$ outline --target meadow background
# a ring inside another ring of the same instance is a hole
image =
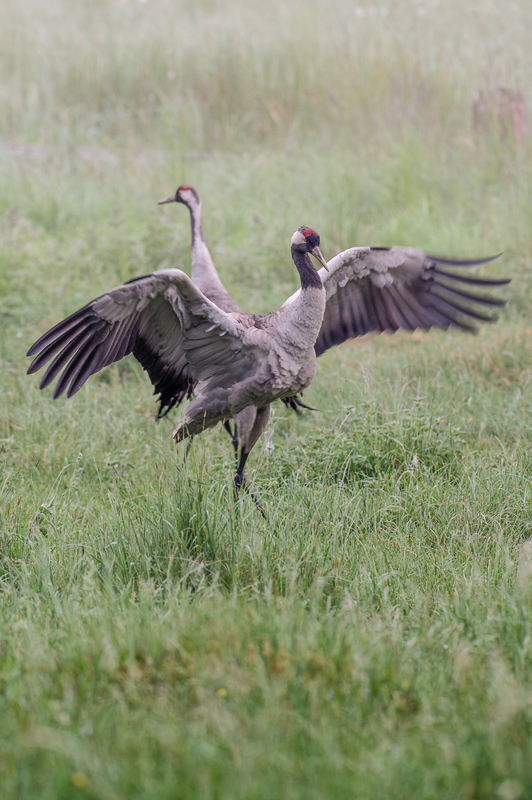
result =
[[[357,0],[146,0],[4,0],[0,8],[0,783],[2,800],[202,798],[206,800],[326,799],[515,800],[532,797],[532,439],[530,389],[532,377],[532,150],[501,134],[495,120],[473,131],[472,96],[500,85],[521,90],[532,108],[532,4],[527,0]],[[275,309],[298,285],[288,239],[301,223],[318,229],[326,258],[350,246],[404,244],[454,256],[505,255],[481,274],[512,277],[502,318],[473,337],[458,332],[366,337],[325,354],[305,401],[320,410],[298,416],[276,403],[270,427],[249,460],[249,476],[270,517],[265,522],[247,497],[236,514],[232,499],[233,452],[223,429],[198,437],[186,463],[170,437],[178,415],[156,423],[150,384],[131,358],[99,374],[70,402],[38,391],[38,376],[27,377],[25,351],[44,330],[106,289],[164,266],[189,267],[189,220],[183,206],[155,206],[184,182],[193,184],[203,197],[204,231],[225,284],[244,308],[259,313]]]

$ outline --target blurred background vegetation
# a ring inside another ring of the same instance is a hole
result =
[[[284,0],[93,0],[4,0],[0,7],[0,784],[2,799],[305,798],[515,800],[532,797],[532,719],[531,384],[532,146],[528,109],[532,107],[531,3],[498,0]],[[412,245],[452,257],[505,253],[482,274],[513,277],[501,319],[472,338],[458,332],[366,337],[325,354],[306,400],[320,411],[297,416],[275,405],[271,425],[250,459],[250,477],[270,516],[265,523],[246,497],[235,514],[231,494],[232,454],[223,430],[198,438],[185,465],[170,441],[177,415],[156,425],[149,383],[132,358],[97,375],[73,400],[54,403],[25,372],[27,348],[45,329],[113,285],[166,266],[189,267],[189,220],[184,207],[155,205],[184,182],[194,184],[203,198],[204,232],[224,282],[242,307],[258,313],[276,309],[298,285],[288,247],[292,230],[304,223],[319,231],[326,258],[352,245]]]
[[[209,241],[232,250],[217,257],[235,285],[250,283],[275,249],[279,265],[273,275],[295,283],[286,253],[286,231],[306,220],[318,229],[331,253],[360,242],[407,244],[473,252],[513,248],[523,257],[530,248],[530,164],[528,140],[516,148],[513,129],[501,132],[492,95],[498,85],[521,91],[529,103],[530,67],[528,35],[532,21],[532,10],[526,3],[406,1],[357,4],[340,0],[298,2],[174,2],[170,0],[80,3],[4,2],[0,12],[0,60],[3,78],[0,111],[4,211],[16,204],[47,229],[62,221],[99,220],[119,211],[145,228],[149,221],[164,236],[163,220],[169,220],[186,242],[187,221],[172,208],[167,217],[154,208],[154,201],[185,180],[195,184],[204,198]],[[474,96],[480,92],[489,97],[481,125],[473,129]]]

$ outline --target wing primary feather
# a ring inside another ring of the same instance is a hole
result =
[[[444,276],[456,281],[473,285],[490,287],[508,285],[511,281],[511,279],[489,279],[473,277],[465,275],[452,273],[436,268],[434,273],[439,276]]]
[[[446,303],[445,310],[434,303],[424,309],[429,313],[430,321],[428,325],[418,326],[427,329],[435,326],[447,329],[452,325],[455,325],[466,331],[473,333],[477,333],[477,328],[461,319],[453,307]],[[434,295],[432,299],[438,300]]]
[[[368,325],[367,332],[375,330],[380,330],[378,317],[373,300],[373,284],[368,281],[368,290],[366,294],[367,298],[366,302],[362,302],[362,306],[367,313]]]
[[[84,344],[91,338],[92,331],[85,331],[74,340],[68,343],[60,353],[56,356],[47,369],[40,383],[40,389],[46,388],[54,379],[67,363]]]
[[[116,336],[116,342],[113,349],[108,354],[105,362],[105,366],[120,360],[133,351],[137,337],[138,319],[135,315],[127,321],[127,324],[122,324],[117,331]]]
[[[58,382],[54,394],[54,399],[60,396],[68,385],[70,384],[67,394],[69,398],[74,392],[72,387],[78,377],[90,361],[91,367],[91,371],[85,378],[85,380],[92,374],[99,371],[105,365],[105,342],[108,336],[103,336],[99,342],[91,339],[81,346],[74,355],[65,369]],[[108,334],[108,329],[101,332]],[[98,364],[98,356],[100,356],[100,360]],[[82,382],[77,388],[81,388]]]
[[[434,285],[459,297],[475,302],[486,305],[502,307],[508,302],[504,299],[496,298],[492,296],[480,295],[462,291],[454,287],[447,285],[447,284],[435,279],[434,281]]]
[[[453,266],[468,267],[477,266],[491,262],[499,258],[504,253],[502,252],[493,256],[470,260],[468,259],[450,259],[429,254],[425,254],[426,258],[431,259],[439,263]]]
[[[123,333],[121,337],[119,346],[118,346],[116,354],[113,354],[113,361],[107,363],[113,363],[120,360],[133,351],[135,342],[135,330],[137,322],[137,319],[132,319],[131,324]]]
[[[94,369],[93,374],[115,362],[121,359],[125,353],[121,355],[122,350],[130,343],[132,330],[135,326],[137,321],[137,317],[133,316],[112,325],[106,325],[107,336],[95,343],[98,345],[97,357],[97,369]]]
[[[397,284],[394,284],[388,288],[397,306],[400,310],[402,314],[406,317],[410,330],[415,330],[423,326],[426,319],[425,310],[420,304],[416,298],[407,291],[403,291],[403,287]],[[442,322],[445,323],[445,319],[442,318]]]
[[[99,321],[95,317],[93,322],[77,326],[70,331],[66,335],[60,336],[55,340],[51,340],[47,346],[37,355],[31,363],[26,374],[32,374],[37,371],[52,358],[57,352],[66,347],[72,342],[77,340],[82,335],[90,328],[96,327]]]
[[[351,309],[355,325],[355,329],[357,336],[363,335],[368,332],[367,319],[364,319],[362,293],[359,287],[355,283],[355,290],[356,292],[353,296],[352,302],[350,304]]]
[[[444,318],[447,322],[442,323],[438,322],[439,323],[431,323],[447,329],[451,325],[456,325],[456,326],[472,333],[476,333],[477,329],[475,325],[472,325],[460,318],[457,310],[447,302],[438,300],[440,299],[433,294],[432,299],[434,301],[432,306],[427,309],[432,313],[437,314]]]
[[[97,345],[94,345],[91,352],[85,356],[85,360],[83,361],[74,377],[72,379],[67,392],[67,397],[70,398],[79,391],[90,376],[99,370],[99,368],[94,369],[95,361],[97,364],[98,354],[98,350]]]
[[[92,303],[79,310],[44,333],[29,349],[27,353],[28,357],[32,356],[39,352],[49,344],[56,341],[59,338],[63,338],[63,335],[79,325],[86,324],[87,317],[92,317],[96,320],[98,319],[92,309]]]
[[[387,310],[388,315],[394,326],[395,330],[402,328],[409,330],[413,330],[402,310],[395,301],[395,300],[391,291],[390,292],[391,286],[387,286],[382,288],[382,298]]]
[[[382,302],[381,291],[374,285],[370,282],[373,302],[376,313],[380,331],[383,332],[390,329],[390,324],[385,307]]]
[[[80,352],[76,352],[73,356],[57,382],[53,396],[53,399],[57,399],[66,389],[74,372],[78,367],[80,358],[83,356],[83,351]]]
[[[347,339],[356,337],[356,324],[352,308],[348,302],[339,302],[339,307],[341,318],[342,326],[344,334]]]
[[[326,350],[330,349],[333,345],[327,328],[322,325],[319,335],[315,344],[315,352],[317,357],[323,354]]]
[[[117,359],[115,357],[119,349],[123,344],[123,329],[121,325],[116,325],[109,332],[109,336],[106,345],[105,350],[102,349],[100,353],[100,369],[108,365],[114,363]]]
[[[408,330],[415,330],[418,326],[418,322],[415,315],[404,301],[394,284],[385,287],[386,295],[391,303],[393,303],[397,317],[402,320],[400,327],[402,327]]]
[[[446,307],[441,305],[442,302],[447,306],[462,314],[484,322],[494,322],[497,318],[496,316],[483,314],[481,312],[469,307],[463,305],[459,303],[453,298],[452,301],[449,297],[445,297],[433,290],[430,295],[436,307],[441,309]]]
[[[395,285],[396,290],[404,306],[410,310],[414,316],[415,322],[415,328],[429,328],[436,324],[433,319],[429,316],[427,306],[421,304],[418,298],[414,297],[411,292],[404,287],[402,283],[398,282]]]
[[[322,322],[321,330],[329,343],[329,346],[333,346],[334,336],[334,332],[338,327],[338,320],[340,313],[339,303],[337,293],[330,298],[326,305],[324,318]]]
[[[365,300],[363,293],[360,290],[357,299],[356,307],[359,313],[360,325],[360,329],[361,335],[365,335],[372,330],[372,323]]]

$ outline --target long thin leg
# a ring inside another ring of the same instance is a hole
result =
[[[223,426],[229,434],[232,439],[233,439],[234,434],[231,428],[230,420],[226,418],[223,422]]]
[[[245,465],[248,459],[249,453],[242,449],[236,474],[234,478],[234,483],[237,495],[241,487],[245,486],[246,480],[244,473]]]
[[[239,441],[237,429],[237,424],[235,420],[234,427],[234,432],[231,428],[229,419],[225,419],[223,422],[223,426],[230,435],[235,455],[236,462],[238,468],[238,461]]]
[[[260,512],[266,520],[267,516],[265,510],[254,494],[249,489],[247,480],[245,477],[244,472],[245,466],[249,453],[242,449],[238,467],[234,480],[234,491],[235,501],[238,500],[240,489],[243,488],[247,491],[255,503]]]
[[[245,423],[251,420],[242,418],[243,430],[240,430],[240,424],[241,416],[238,414],[238,430],[240,434],[241,447],[240,456],[234,482],[235,498],[238,498],[239,490],[243,487],[248,491],[261,513],[266,519],[266,514],[261,504],[249,489],[244,473],[246,462],[249,454],[263,432],[269,419],[270,409],[269,405],[262,408],[256,408],[254,417],[251,429],[246,429]]]

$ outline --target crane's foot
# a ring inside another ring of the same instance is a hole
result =
[[[288,397],[281,398],[282,402],[288,407],[295,411],[296,413],[300,414],[299,408],[302,408],[313,411],[317,411],[318,409],[311,407],[304,403],[296,396],[290,396]]]
[[[241,489],[244,489],[251,497],[264,519],[267,519],[267,514],[260,502],[250,489],[248,481],[242,473],[242,475],[237,472],[234,479],[234,498],[236,503],[238,501]]]

